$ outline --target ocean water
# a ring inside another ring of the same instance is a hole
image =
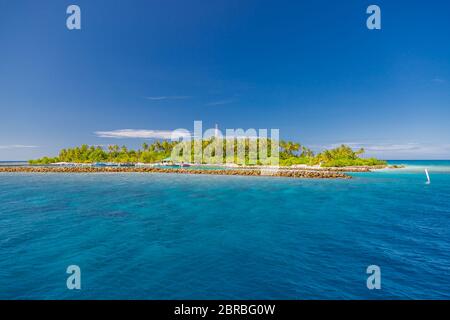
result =
[[[122,174],[0,174],[0,298],[5,299],[450,299],[450,162],[408,162],[408,168],[355,174],[352,180],[318,180],[260,177],[126,173]],[[81,269],[82,290],[68,290],[66,286],[66,267],[77,264]],[[370,264],[381,267],[381,290],[368,290],[366,269]],[[424,167],[430,168],[431,185],[425,185]]]
[[[0,167],[17,166],[27,166],[28,164],[28,162],[24,161],[0,161]]]

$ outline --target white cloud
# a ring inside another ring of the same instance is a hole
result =
[[[118,129],[120,130],[106,131],[98,131],[94,133],[99,137],[106,138],[130,138],[153,139],[165,139],[178,138],[189,137],[192,135],[186,130],[176,130],[172,131],[168,130],[156,130],[134,129]]]
[[[341,143],[337,143],[323,146],[319,146],[319,150],[335,148],[343,144],[347,145],[354,149],[365,148],[365,156],[371,156],[394,159],[395,158],[399,159],[404,158],[418,159],[435,158],[450,158],[450,143],[437,144],[415,143],[372,143],[350,142],[345,142]]]
[[[437,77],[431,80],[434,82],[440,84],[446,83],[447,82],[446,80],[442,78]]]
[[[0,149],[13,149],[30,148],[38,148],[38,146],[30,145],[21,145],[17,144],[15,145],[0,145]]]
[[[387,143],[381,144],[365,143],[349,142],[342,143],[338,143],[325,147],[328,148],[334,148],[338,147],[342,144],[347,145],[354,149],[364,148],[367,151],[408,151],[419,150],[421,147],[421,145],[415,143],[397,144],[385,144]]]
[[[172,100],[182,100],[190,98],[190,96],[148,96],[144,98],[152,101]]]
[[[208,106],[213,106],[224,105],[229,104],[234,102],[234,100],[232,99],[223,99],[225,100],[221,100],[212,102],[205,104]]]

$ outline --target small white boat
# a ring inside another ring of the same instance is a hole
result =
[[[425,173],[427,178],[427,180],[426,184],[430,184],[431,183],[428,171],[429,170],[425,169]]]

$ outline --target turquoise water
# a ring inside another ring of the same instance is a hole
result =
[[[390,160],[388,164],[395,165],[404,165],[406,166],[399,171],[408,173],[413,172],[424,172],[425,168],[431,172],[438,173],[450,173],[450,160],[436,160],[432,161],[428,160],[417,160],[413,161],[403,160]]]
[[[410,162],[407,169],[355,174],[353,180],[304,180],[287,178],[128,173],[124,174],[0,174],[0,298],[7,299],[142,299],[383,299],[437,299],[450,298],[450,168],[449,162],[429,163]],[[66,288],[66,267],[73,264],[79,265],[82,273],[82,289],[71,291]],[[382,290],[368,290],[366,286],[366,267],[374,264],[381,267]],[[430,169],[431,185],[425,185],[424,165]]]

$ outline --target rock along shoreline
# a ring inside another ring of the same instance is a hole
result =
[[[326,170],[292,169],[288,170],[284,169],[277,170],[257,169],[217,169],[213,170],[201,169],[156,168],[154,167],[90,167],[39,167],[27,166],[19,167],[12,166],[10,167],[0,167],[0,173],[127,173],[131,172],[140,173],[160,173],[191,174],[225,175],[234,176],[268,176],[294,178],[323,179],[351,179],[351,176],[342,171],[334,170]]]

